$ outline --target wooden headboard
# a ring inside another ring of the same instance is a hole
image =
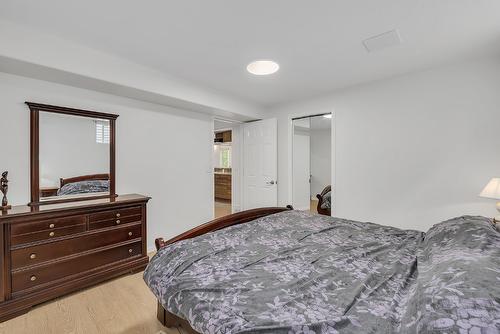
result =
[[[69,178],[60,178],[60,186],[61,188],[66,184],[83,181],[98,180],[109,180],[111,175],[107,174],[93,174],[91,175],[86,175]]]

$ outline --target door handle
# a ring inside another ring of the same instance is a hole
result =
[[[268,182],[265,183],[269,185],[275,185],[273,184],[278,183],[273,180],[272,180]]]

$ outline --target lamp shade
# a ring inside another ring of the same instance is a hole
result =
[[[482,197],[494,199],[500,199],[500,178],[494,178],[490,180],[490,181],[483,190],[480,194],[479,196]]]

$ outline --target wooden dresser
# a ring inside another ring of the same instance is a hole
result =
[[[146,243],[146,207],[149,197],[134,194],[111,198],[38,206],[16,206],[9,210],[0,213],[0,267],[2,271],[0,277],[0,322],[26,312],[34,305],[126,273],[143,271],[148,262]]]

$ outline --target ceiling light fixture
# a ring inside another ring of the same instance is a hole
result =
[[[327,114],[323,115],[324,118],[331,119],[332,118],[332,114]]]
[[[256,60],[258,61],[251,62],[247,67],[247,71],[255,75],[269,75],[274,73],[278,71],[279,69],[279,64],[273,61],[269,60]]]

